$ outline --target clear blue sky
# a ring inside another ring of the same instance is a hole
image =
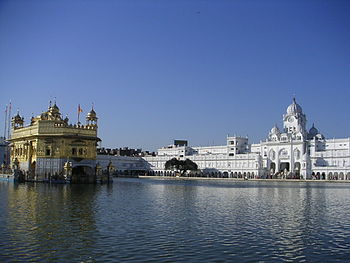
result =
[[[32,112],[36,115],[47,109],[49,99],[55,97],[63,115],[67,114],[73,123],[77,120],[77,104],[81,104],[85,115],[93,102],[99,118],[99,133],[104,147],[139,147],[152,150],[171,143],[173,139],[188,139],[191,145],[224,145],[227,134],[248,135],[251,142],[258,142],[265,138],[271,127],[276,123],[281,127],[282,117],[294,94],[307,116],[309,128],[313,123],[328,137],[350,137],[349,113],[350,81],[350,1],[295,0],[257,1],[242,0],[182,1],[148,0],[102,1],[61,1],[1,0],[0,5],[0,101],[2,109],[11,99],[15,111],[18,107],[28,122]],[[4,113],[1,117],[3,132]]]

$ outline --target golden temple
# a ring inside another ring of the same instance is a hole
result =
[[[24,118],[18,114],[12,118],[12,134],[9,140],[11,149],[11,163],[13,167],[23,172],[26,180],[34,180],[38,181],[53,180],[68,180],[72,182],[82,182],[91,183],[96,181],[99,173],[99,167],[96,163],[96,152],[97,144],[100,140],[97,136],[97,116],[93,107],[86,117],[86,125],[81,125],[79,121],[77,124],[69,124],[68,116],[63,119],[57,105],[50,102],[49,109],[36,117],[32,117],[29,125],[24,126]]]

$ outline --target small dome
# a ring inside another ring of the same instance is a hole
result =
[[[93,106],[91,110],[89,113],[88,113],[86,117],[87,125],[91,125],[96,126],[98,118],[97,119],[97,115],[93,108]]]
[[[95,111],[93,110],[95,109],[91,109],[91,110],[87,115],[87,117],[93,118],[97,118],[95,117],[97,116]]]
[[[325,137],[321,134],[319,133],[315,136],[317,140],[324,140]]]
[[[69,121],[69,119],[67,115],[64,120],[64,122],[68,123]]]
[[[317,128],[314,127],[314,123],[313,125],[310,129],[309,132],[309,136],[312,137],[316,136],[319,132],[318,132]]]
[[[293,102],[292,104],[288,106],[287,110],[287,114],[293,114],[302,113],[302,109],[300,105],[296,103],[295,97],[294,99],[293,97]]]
[[[59,109],[57,105],[56,106],[56,102],[54,105],[49,108],[49,111],[52,113],[59,113]]]
[[[19,114],[19,112],[16,112],[18,113],[14,116],[13,120],[14,118],[14,121],[21,121],[22,119],[22,118]]]
[[[278,127],[277,126],[276,124],[272,129],[271,128],[270,134],[280,134],[280,131]]]
[[[24,122],[24,118],[19,115],[19,111],[17,111],[17,114],[12,118],[12,122],[15,124],[23,125]]]

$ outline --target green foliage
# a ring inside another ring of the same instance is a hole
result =
[[[178,169],[175,167],[178,167],[178,163],[179,161],[175,158],[173,158],[169,160],[165,163],[165,169],[167,170],[171,170]]]
[[[178,170],[182,172],[180,173],[183,173],[188,170],[194,171],[198,169],[198,165],[189,159],[184,160],[186,161],[175,159],[177,158],[172,158],[165,163],[165,169],[168,170]]]

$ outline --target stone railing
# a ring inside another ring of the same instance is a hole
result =
[[[12,174],[13,173],[12,169],[8,168],[2,168],[1,166],[0,170],[0,174]]]
[[[54,127],[66,128],[81,129],[96,130],[97,128],[97,126],[87,125],[70,124],[68,124],[60,123],[56,123],[55,122]]]

